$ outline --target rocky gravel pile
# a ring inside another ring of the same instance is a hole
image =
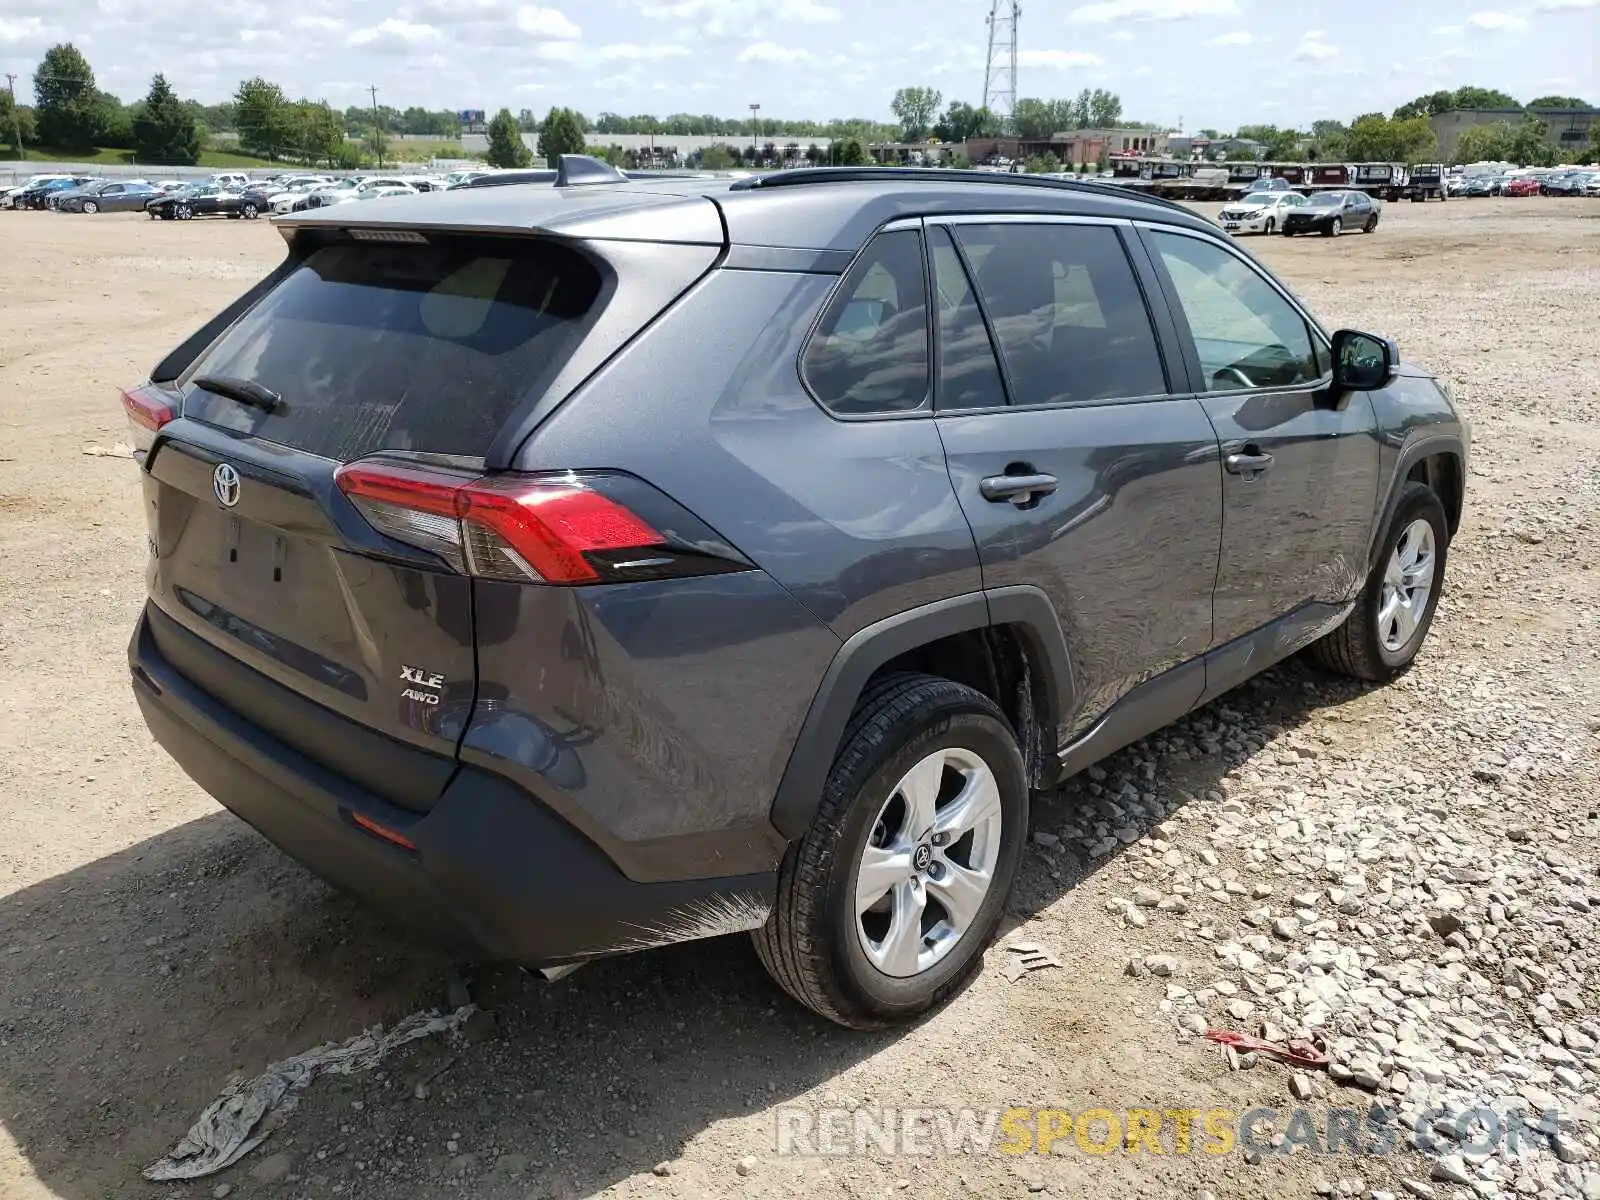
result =
[[[1468,675],[1436,655],[1383,693],[1384,720],[1360,717],[1361,705],[1329,706],[1344,687],[1303,672],[1309,702],[1289,728],[1276,723],[1269,691],[1251,686],[1154,739],[1147,757],[1138,751],[1090,773],[1072,820],[1056,832],[1062,849],[1093,861],[1113,856],[1106,912],[1157,952],[1135,955],[1126,970],[1164,989],[1157,1005],[1186,1039],[1223,1027],[1276,1042],[1316,1036],[1329,1051],[1327,1072],[1287,1071],[1283,1107],[1366,1109],[1370,1143],[1388,1126],[1403,1152],[1388,1161],[1413,1196],[1600,1197],[1600,1103],[1600,880],[1593,865],[1595,813],[1576,786],[1584,755],[1558,690],[1541,703],[1536,675],[1513,664]],[[1202,792],[1160,796],[1173,757],[1236,763]],[[1368,1195],[1360,1178],[1320,1188],[1325,1194]],[[1231,1048],[1222,1051],[1236,1069],[1257,1065]],[[1281,1131],[1269,1143],[1292,1153]]]

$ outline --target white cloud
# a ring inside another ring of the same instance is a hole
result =
[[[761,41],[748,46],[738,54],[738,62],[766,62],[783,63],[804,61],[810,59],[811,55],[808,51],[797,47],[781,45],[771,41]]]
[[[351,45],[359,46],[385,43],[416,44],[436,39],[440,36],[439,30],[430,25],[409,22],[393,18],[388,18],[376,25],[360,29],[351,34],[348,40]]]
[[[1255,40],[1254,36],[1248,30],[1239,30],[1208,39],[1205,44],[1215,46],[1248,46],[1253,44]]]
[[[1465,26],[1457,24],[1435,26],[1431,31],[1432,36],[1453,38],[1462,36],[1465,32]]]
[[[29,16],[14,20],[0,17],[0,44],[27,43],[42,43],[55,37],[64,35],[64,31],[57,27],[47,25],[37,17]]]
[[[1119,29],[1109,35],[1110,40],[1122,43],[1127,43],[1135,40],[1134,35],[1131,31],[1124,29]]]
[[[1300,41],[1294,52],[1294,58],[1311,61],[1324,61],[1336,57],[1339,53],[1338,47],[1325,41],[1325,33],[1320,30],[1307,31]]]
[[[1102,0],[1072,10],[1068,19],[1077,23],[1105,24],[1121,21],[1163,21],[1180,20],[1195,17],[1228,17],[1241,15],[1237,0]]]
[[[560,41],[581,38],[581,29],[560,10],[535,6],[524,6],[517,9],[516,24],[521,31],[535,37]]]
[[[1017,57],[1019,66],[1061,69],[1100,65],[1103,61],[1098,55],[1080,51],[1052,50],[1019,50]]]
[[[1535,11],[1544,12],[1580,10],[1595,7],[1600,4],[1600,0],[1536,0],[1533,7]]]
[[[1476,29],[1494,32],[1525,32],[1529,26],[1527,19],[1517,14],[1497,11],[1485,11],[1472,14],[1467,20],[1468,25]]]
[[[690,51],[688,47],[674,44],[655,44],[643,46],[631,43],[620,43],[603,46],[599,51],[599,57],[603,60],[652,61],[689,55]]]
[[[833,22],[842,18],[840,8],[820,0],[637,0],[638,10],[645,18],[702,22],[708,31],[718,35],[743,29],[747,30],[758,21],[769,21],[779,24],[811,24]]]
[[[345,26],[343,19],[306,15],[297,15],[289,21],[290,28],[299,31],[319,33],[335,33],[341,31]]]

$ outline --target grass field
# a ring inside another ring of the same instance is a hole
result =
[[[43,163],[62,162],[100,164],[113,166],[130,165],[156,166],[157,164],[137,164],[133,151],[109,148],[100,148],[90,154],[64,152],[30,146],[26,153],[26,161]],[[198,165],[202,167],[225,168],[233,167],[248,168],[262,168],[274,165],[265,159],[236,153],[206,151],[201,154]],[[14,149],[8,147],[0,150],[0,161],[18,161]]]

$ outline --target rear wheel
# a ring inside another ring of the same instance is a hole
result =
[[[1340,674],[1372,682],[1385,682],[1409,666],[1418,654],[1430,628],[1443,584],[1449,535],[1445,512],[1439,497],[1426,485],[1413,481],[1405,484],[1378,558],[1360,598],[1343,625],[1311,646],[1312,655],[1324,666]]]
[[[986,696],[963,685],[931,676],[907,674],[889,677],[865,694],[847,729],[810,830],[790,849],[780,870],[777,902],[768,923],[753,936],[759,954],[772,977],[798,1001],[841,1025],[865,1029],[909,1019],[948,998],[971,977],[997,924],[1023,852],[1028,812],[1028,788],[1021,754],[1006,718]]]

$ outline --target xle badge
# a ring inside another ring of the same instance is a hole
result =
[[[407,687],[402,693],[402,699],[409,699],[436,707],[439,703],[438,690],[442,689],[444,682],[444,675],[429,673],[418,668],[401,664],[401,680],[416,686]]]

